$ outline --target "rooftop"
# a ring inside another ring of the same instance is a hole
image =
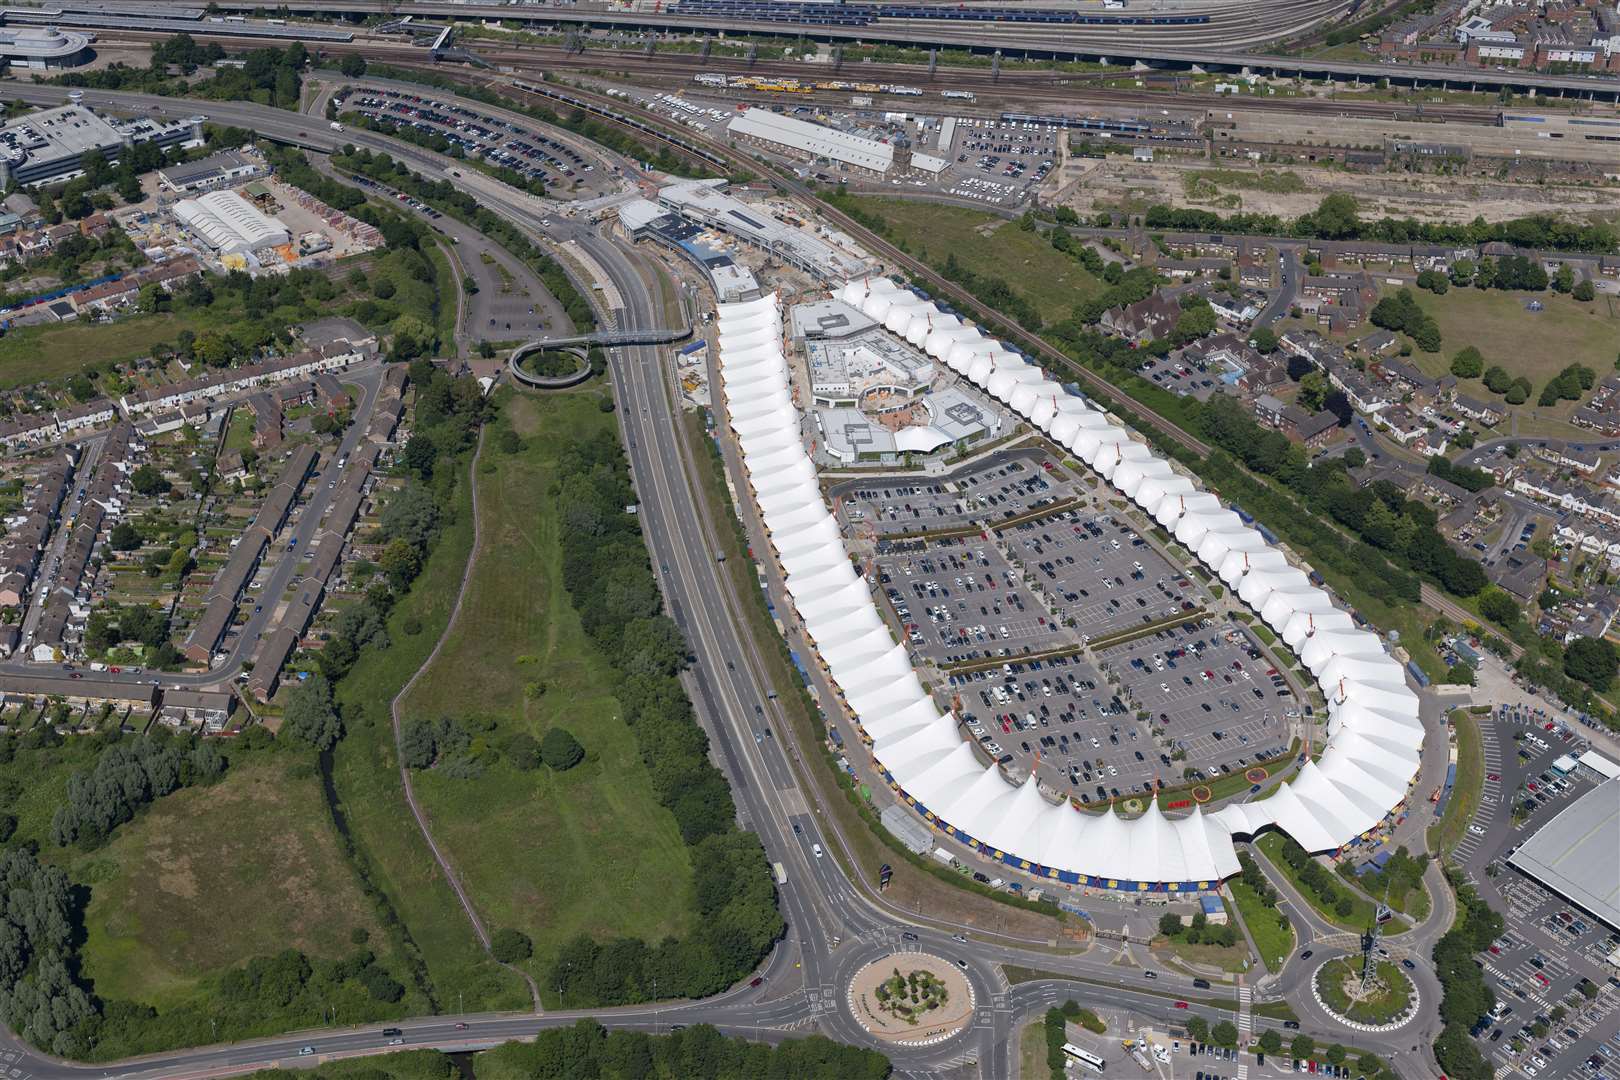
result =
[[[1615,860],[1615,837],[1620,834],[1620,780],[1608,780],[1561,811],[1509,857],[1509,864],[1613,927],[1620,930],[1620,863]]]

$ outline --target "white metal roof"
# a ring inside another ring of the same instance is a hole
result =
[[[882,173],[889,171],[893,164],[893,147],[887,143],[758,108],[750,108],[730,120],[728,130],[731,134],[761,139],[817,156]]]
[[[1153,801],[1137,819],[1077,811],[1066,801],[1051,801],[1032,778],[1013,786],[994,765],[986,766],[919,682],[905,650],[878,616],[869,589],[855,572],[798,439],[799,417],[791,399],[777,296],[719,307],[720,376],[729,418],[797,615],[871,746],[873,755],[901,793],[927,811],[936,825],[1037,869],[1119,883],[1209,883],[1238,871],[1232,839],[1275,824],[1310,850],[1333,850],[1372,828],[1401,800],[1418,768],[1423,735],[1416,695],[1407,687],[1403,668],[1282,555],[1212,495],[1201,491],[1119,426],[1045,376],[1039,367],[885,278],[847,282],[836,295],[1002,399],[1100,472],[1186,543],[1279,633],[1300,649],[1329,699],[1330,736],[1322,755],[1269,799],[1171,819]]]
[[[177,202],[174,206],[174,213],[181,221],[200,235],[209,246],[222,253],[242,253],[289,242],[290,234],[280,222],[265,215],[235,191],[221,190]]]

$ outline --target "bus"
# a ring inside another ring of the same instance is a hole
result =
[[[1062,1051],[1067,1058],[1099,1074],[1103,1072],[1105,1065],[1104,1060],[1098,1056],[1073,1044],[1065,1042],[1062,1046]]]

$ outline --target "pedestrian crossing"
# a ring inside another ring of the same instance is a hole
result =
[[[1252,1012],[1253,990],[1246,984],[1240,982],[1237,993],[1239,1005],[1237,1021],[1239,1036],[1238,1043],[1239,1047],[1247,1046],[1253,1035],[1253,1019]],[[1237,1080],[1247,1080],[1248,1072],[1247,1055],[1239,1054]]]

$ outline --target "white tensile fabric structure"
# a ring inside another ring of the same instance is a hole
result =
[[[1123,428],[1048,378],[1038,366],[886,277],[848,282],[835,294],[1005,402],[1091,466],[1192,550],[1295,649],[1321,683],[1329,702],[1329,741],[1322,755],[1269,799],[1171,819],[1150,799],[1147,812],[1132,820],[1048,800],[1033,777],[1012,786],[960,736],[956,717],[937,708],[877,610],[867,585],[852,564],[800,439],[799,412],[792,402],[777,295],[719,307],[718,367],[730,425],[738,438],[748,482],[785,577],[788,594],[812,644],[890,781],[936,826],[1038,876],[1124,889],[1205,887],[1239,871],[1232,838],[1275,825],[1313,852],[1339,848],[1375,826],[1403,799],[1419,764],[1423,733],[1416,696],[1376,635],[1363,630],[1236,514],[1175,471]]]

